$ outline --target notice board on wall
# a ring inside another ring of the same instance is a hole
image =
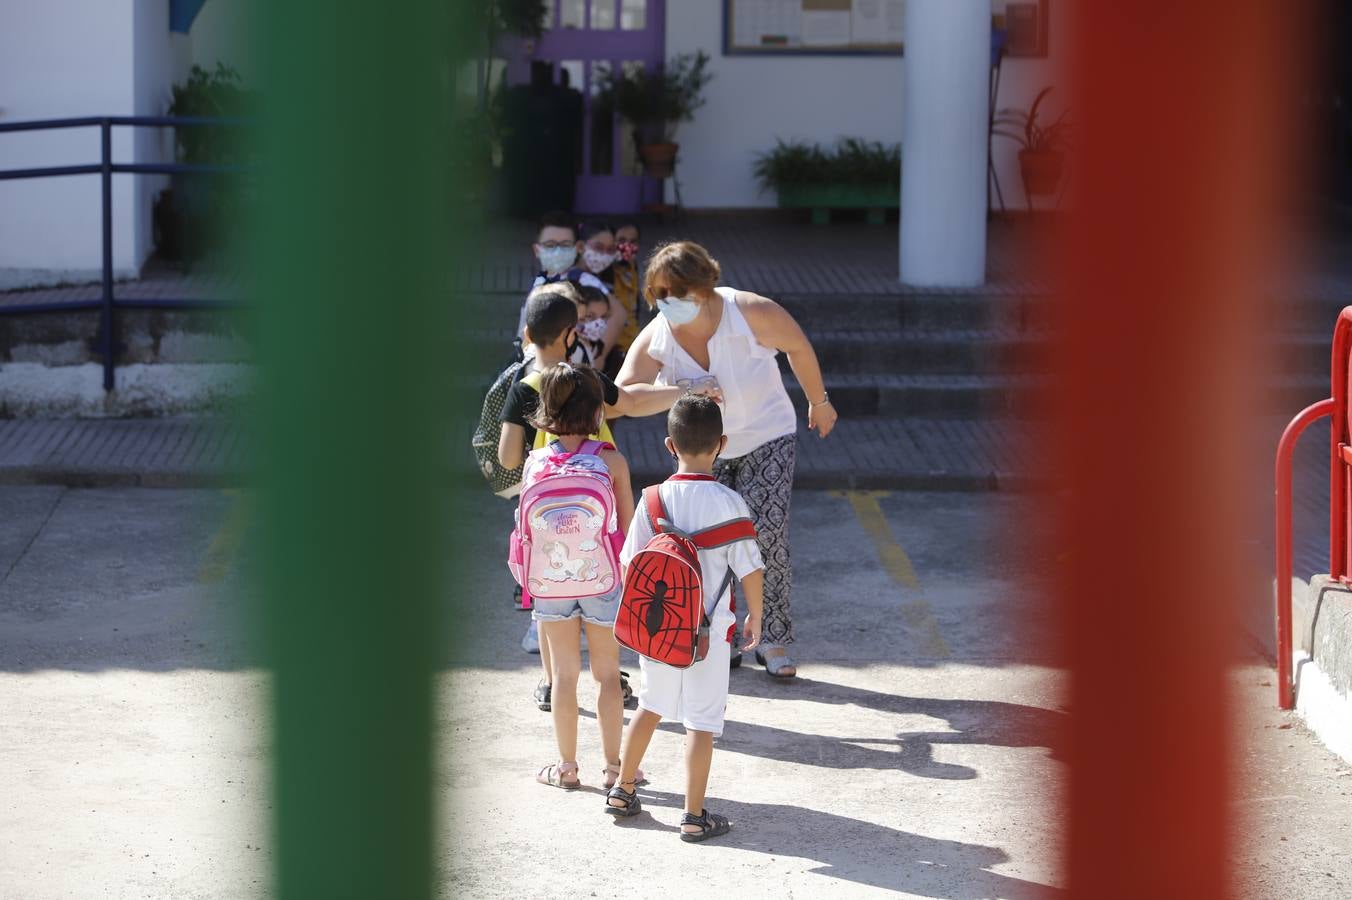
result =
[[[724,0],[724,53],[730,55],[838,54],[902,54],[905,42],[904,27],[906,0]],[[1048,44],[1048,0],[991,0],[993,27],[1007,32],[1006,53],[1010,56],[1046,56]]]

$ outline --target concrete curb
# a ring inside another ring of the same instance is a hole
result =
[[[197,488],[233,488],[249,486],[253,479],[247,472],[225,471],[155,471],[139,472],[113,468],[86,467],[0,467],[0,486],[44,485],[78,488],[135,487],[174,489]]]
[[[1331,579],[1328,575],[1318,575],[1306,586],[1295,584],[1293,592],[1293,657],[1296,686],[1296,710],[1324,744],[1352,764],[1352,589]]]

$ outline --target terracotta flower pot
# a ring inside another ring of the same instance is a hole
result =
[[[1057,190],[1064,168],[1064,154],[1060,151],[1036,151],[1024,150],[1019,153],[1021,175],[1026,193],[1033,196],[1054,194]]]
[[[665,142],[659,143],[644,143],[639,146],[639,154],[644,166],[645,171],[650,177],[659,178],[669,178],[674,172],[674,162],[679,145],[675,143]]]

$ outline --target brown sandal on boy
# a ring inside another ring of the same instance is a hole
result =
[[[538,783],[554,786],[567,790],[576,790],[582,786],[578,775],[579,768],[577,762],[559,762],[543,767],[535,778]],[[571,774],[571,779],[567,778]]]

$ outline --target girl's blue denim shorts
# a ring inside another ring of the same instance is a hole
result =
[[[532,618],[537,621],[564,621],[579,617],[588,623],[612,628],[615,622],[623,587],[617,586],[615,590],[601,595],[570,600],[551,600],[532,597]]]

